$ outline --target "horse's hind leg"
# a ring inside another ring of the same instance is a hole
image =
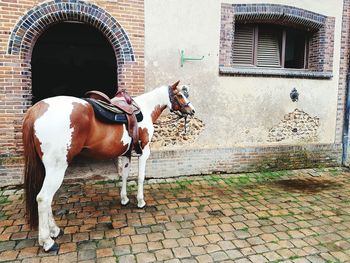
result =
[[[127,179],[129,174],[130,168],[130,157],[123,156],[121,157],[122,161],[122,184],[120,196],[121,196],[121,204],[123,205],[127,205],[129,202],[129,200],[127,196]]]
[[[51,205],[54,195],[62,183],[67,164],[60,167],[54,167],[46,165],[44,161],[46,173],[45,179],[41,190],[37,196],[39,219],[39,244],[42,245],[45,251],[57,250],[58,246],[51,237],[56,235],[57,237],[60,232],[59,228],[56,225],[52,217],[52,211]]]

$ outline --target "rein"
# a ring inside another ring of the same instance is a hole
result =
[[[159,125],[165,125],[173,123],[175,120],[175,122],[181,120],[183,117],[184,119],[184,133],[187,133],[188,121],[187,116],[179,114],[173,111],[170,113],[175,113],[176,116],[173,116],[176,118],[172,118],[171,120],[164,121],[161,121],[155,122]]]
[[[183,117],[175,116],[175,118],[170,119],[172,120],[162,121],[157,121],[156,124],[161,125],[166,124],[164,125],[169,124],[170,124],[174,122],[175,121],[177,121],[181,119]]]

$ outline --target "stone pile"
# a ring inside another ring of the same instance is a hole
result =
[[[194,142],[198,137],[200,133],[204,127],[204,123],[199,119],[195,117],[188,117],[187,121],[186,130],[185,134],[185,123],[184,118],[179,119],[178,115],[172,114],[168,114],[160,116],[160,117],[154,125],[155,129],[154,135],[152,139],[152,147],[158,147],[179,146],[189,144]]]
[[[268,140],[270,142],[278,142],[287,140],[287,141],[310,142],[314,142],[318,141],[319,117],[312,117],[308,114],[301,110],[295,109],[294,111],[285,115],[283,120],[269,131]]]

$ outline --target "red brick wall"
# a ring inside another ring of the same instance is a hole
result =
[[[231,66],[232,62],[233,43],[234,37],[234,15],[233,8],[231,4],[222,4],[221,7],[221,17],[220,40],[220,48],[219,65],[227,67]]]
[[[322,27],[316,32],[311,35],[309,47],[308,69],[320,72],[328,72],[333,73],[333,65],[334,43],[335,17],[327,17],[324,26]]]
[[[321,144],[313,145],[312,144],[303,146],[299,145],[287,146],[274,146],[246,147],[242,148],[238,147],[227,148],[197,149],[179,149],[176,151],[156,151],[152,152],[147,164],[146,171],[146,176],[156,178],[173,177],[187,175],[192,175],[218,173],[233,173],[280,170],[312,168],[319,168],[335,166],[339,166],[341,162],[341,145],[331,144]],[[131,169],[131,176],[135,176],[135,171],[137,171],[137,167],[136,163],[132,162]]]
[[[65,20],[80,20],[93,25],[101,30],[109,40],[116,53],[118,69],[118,88],[127,88],[134,96],[144,92],[144,0],[90,1],[64,0],[60,1],[0,0],[0,125],[0,180],[18,182],[21,177],[21,155],[23,151],[21,140],[21,124],[25,112],[31,104],[31,52],[36,40],[42,32],[44,32],[51,23],[55,23]],[[65,14],[64,8],[68,8]],[[72,8],[68,9],[69,3]],[[61,16],[55,15],[60,12]],[[43,20],[44,12],[46,16]]]

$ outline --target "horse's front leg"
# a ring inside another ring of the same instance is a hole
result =
[[[127,205],[129,202],[129,200],[127,196],[127,179],[129,174],[130,168],[130,157],[121,156],[122,162],[122,184],[120,196],[121,196],[121,204],[123,205]]]
[[[139,157],[139,166],[138,185],[138,192],[137,196],[138,206],[139,208],[143,208],[146,204],[144,200],[144,196],[143,187],[145,176],[145,172],[146,162],[149,157],[150,153],[150,151],[149,144],[147,144],[143,150],[143,154]]]
[[[58,238],[58,237],[63,235],[64,233],[63,229],[60,229],[57,225],[54,219],[52,209],[52,205],[49,210],[48,220],[50,235],[50,237],[54,239]]]

